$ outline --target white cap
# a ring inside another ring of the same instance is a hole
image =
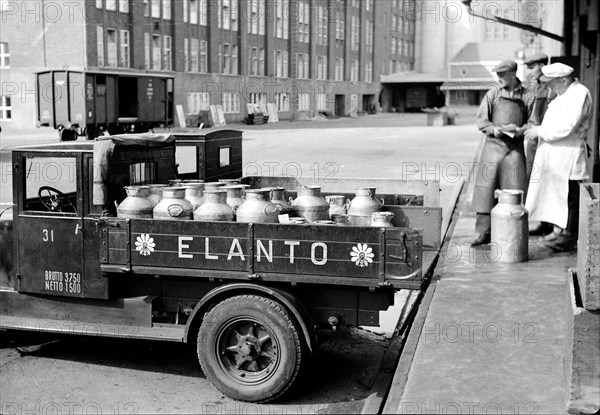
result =
[[[540,81],[547,82],[553,79],[564,77],[572,74],[574,70],[573,68],[569,66],[562,63],[555,63],[542,67],[542,71],[543,75],[540,77]]]

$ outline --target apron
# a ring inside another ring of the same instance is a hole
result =
[[[487,136],[482,152],[475,182],[474,194],[471,209],[479,213],[489,213],[496,204],[494,193],[495,189],[517,189],[526,192],[527,184],[526,165],[522,138],[511,138],[505,135],[499,138],[492,136]],[[511,124],[522,126],[526,119],[526,111],[524,103],[519,99],[500,97],[493,110],[492,123],[496,126]]]
[[[529,184],[529,193],[526,199],[526,207],[529,212],[529,220],[534,221],[542,221],[551,223],[564,229],[567,225],[568,219],[568,200],[569,182],[571,170],[580,152],[584,151],[585,142],[578,137],[572,137],[551,143],[541,140],[535,156],[535,164],[539,171],[534,171]]]

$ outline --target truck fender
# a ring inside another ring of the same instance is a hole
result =
[[[201,324],[202,317],[211,305],[221,301],[234,295],[252,293],[265,294],[269,297],[281,302],[284,307],[292,314],[301,327],[307,345],[310,351],[313,352],[314,334],[306,323],[307,321],[308,313],[305,308],[295,296],[285,291],[275,288],[246,283],[234,283],[220,286],[212,290],[199,301],[190,315],[185,329],[184,338],[184,342],[188,342],[190,337]]]

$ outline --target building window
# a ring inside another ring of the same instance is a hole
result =
[[[328,64],[327,56],[318,56],[317,59],[317,76],[316,78],[320,80],[326,80],[328,76],[328,67],[327,62]]]
[[[102,9],[102,0],[95,0],[95,5],[97,9]]]
[[[365,3],[365,10],[368,11],[372,10],[373,6],[373,0],[366,0]]]
[[[336,16],[336,41],[339,43],[343,42],[343,41],[345,37],[345,24],[343,12],[339,11]]]
[[[238,72],[238,49],[237,45],[223,44],[219,48],[220,53],[221,69],[221,74],[229,74],[236,75]]]
[[[199,61],[198,56],[199,46],[198,39],[191,39],[191,50],[190,57],[191,55],[190,66],[190,71],[193,72],[198,72],[199,68]]]
[[[396,54],[397,52],[397,39],[394,37],[392,37],[391,40],[391,54]]]
[[[320,4],[317,8],[317,45],[327,46],[328,36],[328,15],[327,11],[325,7]]]
[[[119,5],[119,12],[125,13],[129,13],[129,0],[120,0],[118,1]]]
[[[184,54],[184,72],[189,72],[190,67],[189,66],[189,40],[188,38],[184,38],[183,50]]]
[[[172,70],[172,40],[171,36],[164,35],[163,40],[163,64],[162,69],[167,70]]]
[[[298,111],[310,111],[310,94],[306,93],[302,93],[298,95]]]
[[[143,13],[144,17],[146,17],[150,16],[150,5],[149,1],[151,0],[143,0]]]
[[[152,38],[152,69],[155,70],[160,70],[161,68],[162,57],[161,54],[161,36],[159,35],[153,35]]]
[[[279,77],[285,77],[285,78],[289,77],[289,56],[287,51],[276,50],[275,58],[276,76]]]
[[[317,99],[316,106],[317,111],[325,111],[328,109],[327,100],[327,95],[325,94],[317,94]]]
[[[210,106],[210,92],[188,92],[187,95],[188,111],[188,115],[197,115],[201,111],[208,111]]]
[[[248,10],[248,33],[252,34],[261,35],[265,35],[265,17],[266,9],[265,0],[248,0],[247,6]]]
[[[9,46],[8,42],[0,42],[0,68],[9,68],[10,66],[10,59]]]
[[[200,47],[199,68],[199,72],[206,73],[208,72],[208,62],[207,41],[201,39],[200,43]]]
[[[191,24],[198,24],[198,0],[189,0],[189,20]]]
[[[359,79],[359,61],[357,60],[352,60],[350,64],[350,81],[353,82],[357,82]]]
[[[256,76],[264,76],[265,70],[264,72],[265,60],[265,50],[261,48],[257,48],[253,47],[254,48],[249,48],[248,61],[248,74]]]
[[[237,31],[238,29],[237,10],[238,12],[238,0],[218,0],[217,4],[218,6],[218,27],[226,30]]]
[[[277,0],[275,4],[276,9],[275,12],[275,33],[277,38],[285,39],[289,39],[289,0]]]
[[[112,11],[116,11],[117,9],[117,0],[106,0],[106,10]]]
[[[102,26],[97,26],[97,65],[100,67],[105,65],[104,54],[104,31]]]
[[[207,1],[209,0],[199,0],[199,5],[200,21],[200,25],[207,26],[208,24],[208,6]]]
[[[344,59],[342,58],[336,58],[335,63],[335,80],[338,81],[343,81],[344,79]]]
[[[144,54],[145,60],[144,65],[145,63],[145,69],[151,69],[150,64],[150,37],[148,33],[144,33]]]
[[[364,79],[365,82],[373,82],[373,63],[371,62],[366,62],[365,66]]]
[[[120,30],[120,67],[130,68],[130,45],[129,30]]]
[[[277,109],[278,112],[287,112],[290,110],[289,107],[289,94],[285,93],[275,93],[275,102]]]
[[[222,93],[222,100],[223,112],[226,114],[240,114],[240,97],[239,93]]]
[[[190,3],[195,0],[183,0],[183,22],[188,22],[189,18],[189,11]]]
[[[365,41],[366,49],[367,53],[373,53],[373,36],[374,30],[373,21],[366,20],[366,32]]]
[[[359,21],[358,17],[352,15],[351,20],[351,35],[350,42],[352,51],[353,50],[359,50],[360,28]]]
[[[0,120],[4,121],[9,120],[12,118],[11,96],[1,96],[0,105]]]
[[[170,20],[171,20],[171,0],[163,0],[163,19]]]
[[[160,18],[161,0],[150,0],[152,1],[151,6],[152,4],[151,14],[153,18]]]
[[[266,105],[267,103],[267,94],[265,93],[251,93],[250,92],[248,101],[250,104],[261,105]]]
[[[298,29],[299,33],[298,42],[309,43],[310,35],[310,8],[308,3],[304,2],[300,2],[298,5]]]
[[[297,78],[301,79],[305,79],[309,78],[309,63],[310,59],[308,54],[300,53],[299,52],[296,56],[297,74]]]

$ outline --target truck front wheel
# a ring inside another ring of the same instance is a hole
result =
[[[198,357],[204,372],[213,385],[227,395],[235,399],[254,402],[267,402],[282,396],[293,384],[306,360],[306,349],[297,324],[282,305],[271,299],[254,295],[239,295],[220,302],[206,314],[199,331],[197,346]]]

